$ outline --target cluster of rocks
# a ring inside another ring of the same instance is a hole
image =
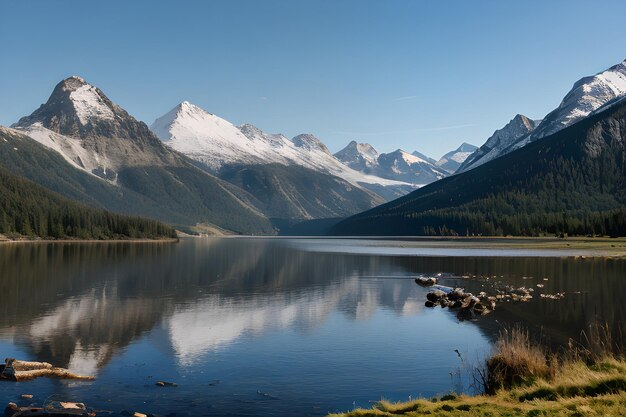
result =
[[[418,277],[414,280],[419,286],[431,288],[431,291],[427,293],[425,306],[432,308],[438,306],[459,310],[458,319],[465,319],[487,314],[496,309],[496,304],[502,302],[526,302],[533,299],[534,289],[530,287],[515,287],[508,285],[494,285],[492,296],[483,291],[475,295],[466,291],[462,288],[456,288],[440,285],[438,285],[438,277]],[[557,300],[564,297],[566,293],[558,293],[554,294],[540,294],[540,298]],[[537,287],[541,288],[544,286],[538,283]]]
[[[439,285],[437,283],[437,278],[431,277],[419,277],[414,280],[419,285],[425,287],[432,287],[432,289],[427,295],[427,300],[424,305],[431,308],[438,305],[443,308],[447,307],[451,309],[459,309],[461,314],[480,315],[486,314],[495,309],[496,303],[496,297],[487,295],[484,291],[475,296],[461,288],[455,288]]]

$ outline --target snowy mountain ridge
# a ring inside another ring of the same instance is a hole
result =
[[[530,119],[523,121],[525,127],[517,128],[511,124],[515,119],[498,131],[480,148],[459,168],[458,172],[465,171],[520,148],[532,142],[557,132],[585,118],[608,105],[618,102],[626,95],[626,60],[592,76],[584,77],[577,81],[562,100],[559,106],[545,116],[541,121],[537,122]],[[500,137],[495,137],[498,132]]]
[[[347,146],[335,154],[335,157],[344,163],[354,169],[380,177],[417,184],[425,185],[442,178],[450,174],[442,169],[436,166],[434,160],[418,152],[409,153],[401,149],[388,153],[380,153],[374,148],[370,144],[351,141]]]
[[[332,155],[326,146],[312,134],[301,134],[291,140],[280,134],[267,133],[250,124],[245,124],[239,127],[218,116],[212,114],[197,106],[185,101],[175,107],[163,116],[158,118],[151,126],[152,131],[168,146],[204,164],[217,174],[225,166],[242,165],[278,164],[285,165],[297,165],[339,177],[357,186],[367,185],[412,187],[409,183],[387,179],[365,174],[348,167]]]

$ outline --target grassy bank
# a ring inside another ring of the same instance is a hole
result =
[[[626,416],[626,361],[623,356],[614,354],[615,346],[603,328],[596,328],[589,336],[584,346],[572,347],[558,356],[547,352],[539,345],[531,342],[527,333],[519,329],[504,333],[496,344],[493,355],[486,361],[484,368],[476,369],[476,379],[489,394],[471,396],[450,394],[431,399],[420,399],[408,402],[396,403],[381,401],[371,409],[358,409],[342,414],[330,415],[335,417],[394,416],[528,416]]]

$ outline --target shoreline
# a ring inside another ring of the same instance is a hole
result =
[[[0,245],[5,244],[40,244],[61,243],[65,244],[70,243],[88,244],[103,243],[177,243],[181,240],[178,238],[148,239],[109,239],[105,240],[89,239],[84,240],[78,239],[61,239],[57,240],[45,239],[13,239],[15,240],[7,239],[0,239]]]
[[[562,255],[563,257],[580,258],[626,258],[626,238],[622,237],[618,238],[598,237],[594,238],[584,237],[557,238],[552,237],[471,237],[413,236],[277,236],[241,235],[203,236],[185,235],[175,238],[151,239],[147,238],[133,239],[108,239],[104,240],[90,239],[9,239],[0,234],[0,244],[23,244],[78,243],[82,244],[105,243],[177,243],[184,240],[209,239],[257,239],[280,240],[334,240],[367,241],[371,247],[412,249],[413,248],[495,250],[529,250],[538,251],[565,250],[576,251],[576,253]]]
[[[245,239],[298,240],[309,240],[313,241],[332,240],[365,241],[374,243],[371,247],[412,249],[410,248],[473,249],[533,250],[540,251],[544,250],[566,250],[574,251],[578,253],[561,255],[567,257],[581,257],[588,258],[599,257],[622,258],[626,257],[626,238],[591,237],[571,237],[567,238],[545,237],[527,237],[523,236],[511,237],[464,237],[420,236],[264,236],[231,235],[227,236],[213,236],[189,237],[194,238],[218,239],[222,238],[229,239]]]

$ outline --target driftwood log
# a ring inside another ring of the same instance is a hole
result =
[[[51,364],[46,362],[30,362],[6,358],[4,364],[0,364],[0,379],[15,381],[21,381],[33,379],[40,377],[55,377],[64,379],[91,380],[96,378],[92,376],[83,376],[70,372],[68,369],[55,367]]]

